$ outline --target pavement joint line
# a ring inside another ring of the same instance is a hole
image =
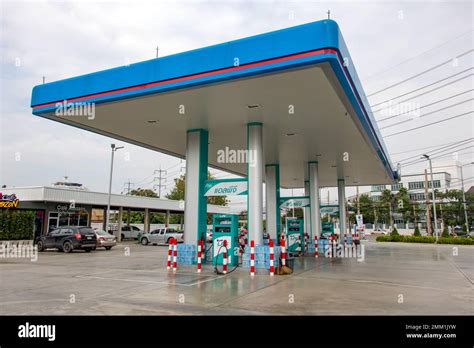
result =
[[[420,286],[407,284],[403,284],[385,281],[368,280],[348,279],[337,279],[339,280],[351,282],[366,283],[373,283],[382,285],[386,285],[404,287],[405,287],[428,290],[434,290],[438,291],[451,292],[451,290],[449,289],[435,288],[436,287]]]
[[[197,285],[210,281],[218,279],[225,277],[225,276],[218,277],[214,277],[212,278],[194,282],[189,284],[187,284],[176,282],[175,283],[167,281],[140,280],[138,279],[115,278],[107,277],[103,277],[84,275],[77,275],[73,278],[92,279],[110,280],[117,281],[131,282],[142,283],[156,284],[173,285],[191,287]]]
[[[461,270],[452,260],[448,259],[448,263],[456,269],[471,285],[474,285],[474,281],[467,276],[464,271]]]
[[[297,276],[295,273],[293,273],[287,277],[283,277],[282,279],[274,281],[273,283],[267,285],[250,292],[237,297],[232,299],[228,301],[223,302],[211,308],[215,308],[223,306],[231,303],[237,300],[245,297],[257,292],[278,284],[284,281]],[[322,265],[318,262],[317,266],[297,274],[299,275],[308,271],[313,270],[318,268]],[[326,259],[324,264],[330,263]],[[269,277],[269,275],[259,275],[262,276]],[[258,275],[256,273],[254,277]]]

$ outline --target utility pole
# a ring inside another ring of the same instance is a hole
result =
[[[467,213],[466,202],[465,192],[463,174],[463,166],[470,164],[474,164],[474,162],[472,162],[460,166],[461,174],[461,184],[463,203],[464,214],[465,220],[466,230],[469,234],[469,225]]]
[[[430,157],[428,155],[424,154],[425,155],[421,156],[429,161],[430,172],[431,182],[432,194],[433,214],[434,226],[436,238],[436,241],[438,241],[439,234],[438,230],[437,219],[436,205],[435,196],[435,190],[433,176],[432,162]]]
[[[393,223],[392,208],[392,204],[393,203],[389,202],[389,216],[390,226],[392,229],[393,231]]]
[[[429,200],[428,187],[428,179],[427,172],[426,168],[424,172],[425,178],[424,184],[425,192],[425,197],[427,221],[427,231],[428,235],[432,235],[431,224],[431,216]]]
[[[329,206],[330,202],[330,192],[328,188],[327,197],[327,203]],[[327,214],[328,222],[330,222],[330,215],[329,210]]]
[[[377,218],[377,212],[375,207],[375,203],[374,205],[374,209],[373,207],[374,213],[374,231],[376,230]]]
[[[161,183],[164,179],[166,183],[166,178],[162,176],[167,174],[167,170],[162,170],[160,165],[160,169],[159,170],[155,170],[154,172],[155,176],[157,174],[159,175],[156,177],[154,177],[154,181],[158,181],[158,184],[157,184],[153,186],[154,190],[157,186],[158,188],[158,198],[161,198],[161,191],[164,186],[166,189],[166,184]]]
[[[417,225],[416,207],[416,203],[414,203],[413,206],[413,211],[414,217],[415,229]]]
[[[131,191],[131,189],[135,184],[129,181],[131,180],[129,179],[130,180],[123,185],[126,186],[126,195],[129,195]]]
[[[357,196],[357,214],[360,215],[360,204],[359,197],[360,199],[359,194],[359,186],[356,187],[357,193],[356,192]]]
[[[441,233],[442,233],[444,227],[443,210],[442,205],[443,207],[443,202],[442,198],[440,204],[439,202],[440,209],[440,213],[441,227],[440,225]]]

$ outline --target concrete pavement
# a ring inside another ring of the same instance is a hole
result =
[[[6,315],[48,315],[52,314],[81,315],[138,315],[188,315],[294,314],[298,315],[349,314],[367,315],[372,314],[474,314],[474,246],[457,246],[457,256],[452,245],[435,245],[364,242],[365,256],[363,263],[353,259],[333,259],[305,257],[296,260],[293,275],[272,277],[261,271],[252,280],[247,269],[240,268],[226,276],[215,275],[211,266],[205,264],[203,273],[197,274],[194,267],[179,267],[176,275],[166,271],[167,246],[141,246],[133,242],[123,243],[109,251],[97,250],[91,253],[77,252],[66,254],[55,251],[40,253],[36,263],[26,259],[0,259],[0,313]]]

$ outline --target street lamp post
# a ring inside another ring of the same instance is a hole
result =
[[[438,241],[438,231],[437,216],[436,209],[434,185],[433,174],[432,166],[432,162],[429,156],[425,154],[421,155],[429,161],[430,170],[430,174],[432,190],[432,197],[433,205],[434,219],[435,229],[436,241]]]
[[[123,148],[123,146],[119,147],[116,147],[115,144],[111,144],[111,160],[110,173],[109,182],[108,201],[106,219],[106,228],[107,232],[109,228],[110,216],[111,196],[112,183],[113,169],[114,157],[114,153],[118,150]]]

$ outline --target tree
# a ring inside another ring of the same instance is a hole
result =
[[[403,187],[399,189],[399,190],[395,195],[394,199],[396,202],[396,211],[402,215],[404,221],[407,222],[411,220],[412,222],[414,219],[414,214],[412,209],[410,205],[410,201],[408,191],[405,187]]]
[[[420,230],[418,226],[416,226],[414,232],[414,236],[421,236]]]
[[[398,236],[399,234],[397,228],[394,226],[391,233],[391,236]]]
[[[180,177],[174,180],[175,184],[171,192],[166,195],[166,198],[173,200],[185,200],[185,175],[181,175]],[[213,196],[211,197],[207,197],[207,203],[215,205],[227,206],[229,202],[225,196]],[[215,179],[208,171],[208,180]]]
[[[363,215],[364,223],[374,223],[375,217],[374,210],[375,206],[375,202],[373,202],[370,198],[368,194],[363,194],[359,195],[359,201],[360,213]]]
[[[390,226],[393,226],[393,212],[392,212],[396,199],[395,201],[395,196],[390,190],[386,189],[381,193],[379,204],[380,209],[379,210],[381,219],[389,222]]]
[[[139,188],[130,191],[130,195],[139,196],[156,198],[158,197],[156,193],[153,190],[149,189],[145,189]]]

